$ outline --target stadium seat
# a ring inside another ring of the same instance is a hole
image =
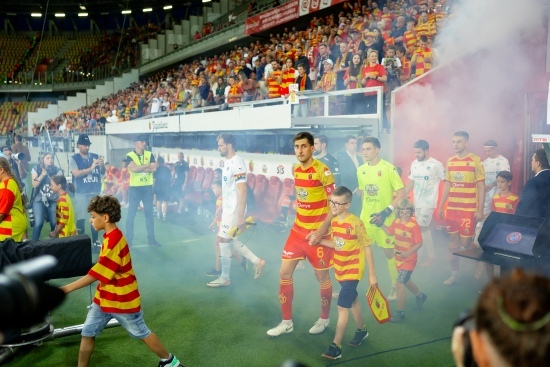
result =
[[[253,218],[257,219],[262,211],[263,196],[268,186],[269,182],[265,176],[261,174],[256,176],[255,185],[253,191],[255,204],[255,208],[247,213],[248,214],[253,216]]]
[[[265,223],[271,223],[279,216],[280,212],[280,208],[278,205],[279,202],[282,184],[281,180],[276,176],[271,176],[267,182],[267,186],[262,196],[262,200],[259,207],[259,210],[257,211],[259,220]]]
[[[248,173],[247,176],[247,181],[248,187],[252,190],[254,190],[256,180],[256,176],[252,173]]]

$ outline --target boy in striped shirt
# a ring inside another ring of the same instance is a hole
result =
[[[499,171],[496,177],[496,185],[498,189],[498,193],[493,196],[491,204],[491,211],[502,213],[511,214],[515,214],[516,209],[519,202],[519,197],[510,191],[510,187],[512,183],[513,176],[511,172],[507,171]]]
[[[405,318],[405,302],[406,298],[405,287],[416,297],[416,310],[421,310],[427,298],[427,296],[419,290],[416,284],[410,279],[417,262],[417,252],[422,245],[422,238],[421,229],[417,222],[412,218],[414,211],[414,205],[407,199],[402,199],[397,206],[396,212],[398,216],[389,227],[384,225],[381,228],[389,235],[395,236],[395,255],[398,274],[396,289],[398,305],[398,309],[391,317],[391,322],[402,322]]]
[[[71,198],[67,192],[67,188],[74,193],[75,189],[74,185],[72,183],[68,183],[65,177],[61,175],[55,175],[50,180],[50,187],[53,192],[59,195],[57,202],[56,213],[57,222],[56,227],[49,235],[52,238],[62,238],[77,235],[77,231],[75,217],[75,213]]]
[[[160,359],[158,367],[176,367],[181,365],[178,359],[168,352],[156,335],[149,330],[144,322],[140,302],[140,296],[137,285],[137,280],[132,265],[129,246],[124,236],[116,224],[121,218],[121,208],[117,199],[112,196],[95,196],[90,202],[87,209],[90,214],[90,223],[96,231],[105,230],[104,239],[97,262],[86,275],[76,281],[60,288],[66,293],[82,288],[94,282],[99,281],[93,301],[82,329],[82,336],[78,361],[78,367],[88,367],[94,347],[95,339],[113,317],[129,332],[132,337],[142,340]]]
[[[351,347],[359,346],[368,335],[368,331],[362,319],[361,308],[358,296],[357,287],[365,270],[365,260],[368,265],[369,275],[369,283],[374,286],[377,282],[371,246],[372,241],[368,236],[363,222],[356,216],[349,212],[353,193],[343,185],[334,190],[329,201],[331,212],[335,216],[331,222],[331,239],[323,239],[320,245],[334,249],[334,267],[335,277],[342,287],[338,297],[338,319],[335,336],[332,343],[321,356],[330,359],[337,359],[341,357],[341,344],[347,325],[350,310],[356,323],[355,337],[348,343]]]

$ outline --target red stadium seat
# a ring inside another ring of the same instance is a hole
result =
[[[205,174],[204,179],[202,183],[202,194],[201,196],[202,202],[206,202],[213,199],[213,193],[211,188],[214,178],[214,172],[212,168],[209,167],[205,169]]]
[[[262,200],[258,209],[259,220],[265,223],[272,223],[279,216],[280,212],[280,208],[278,205],[281,191],[282,183],[280,179],[276,176],[271,176],[268,182],[267,187],[262,196]]]
[[[268,180],[264,175],[260,174],[256,176],[255,184],[253,191],[255,204],[255,208],[252,210],[247,212],[248,215],[252,215],[255,219],[259,218],[259,214],[262,210],[263,197],[268,185]]]
[[[197,167],[195,170],[194,180],[191,180],[191,176],[188,180],[188,189],[185,195],[185,199],[186,199],[194,203],[200,203],[202,197],[201,192],[202,194],[202,185],[205,175],[205,171],[204,167]]]
[[[256,180],[256,176],[252,173],[248,173],[247,176],[247,181],[248,187],[252,190],[254,190]]]

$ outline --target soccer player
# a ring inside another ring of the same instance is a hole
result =
[[[78,234],[76,226],[75,213],[71,198],[67,192],[67,188],[74,193],[75,189],[72,183],[68,184],[64,175],[57,175],[50,178],[50,187],[53,192],[59,195],[57,202],[56,211],[57,224],[54,230],[48,235],[52,238],[60,238],[77,235]]]
[[[285,244],[282,254],[282,262],[280,270],[280,284],[279,297],[282,313],[282,322],[275,327],[267,331],[267,335],[275,337],[293,331],[292,312],[292,305],[294,293],[293,280],[293,273],[299,261],[307,258],[314,269],[315,275],[320,284],[321,308],[321,313],[320,317],[308,332],[312,334],[321,334],[328,326],[332,292],[332,283],[329,276],[329,270],[333,264],[333,250],[320,245],[320,241],[327,232],[333,216],[329,209],[328,200],[334,188],[334,179],[331,171],[325,164],[313,158],[314,146],[314,136],[307,132],[300,132],[294,138],[294,148],[295,154],[300,164],[295,168],[294,175],[297,200],[296,219]],[[310,243],[316,245],[310,247]]]
[[[320,135],[315,135],[314,140],[314,145],[315,149],[314,154],[315,159],[319,160],[325,164],[329,168],[332,173],[337,187],[341,185],[340,173],[338,161],[330,154],[326,150],[328,146],[328,139],[326,135]]]
[[[230,283],[231,248],[232,242],[235,249],[240,255],[249,259],[254,265],[254,279],[257,279],[261,274],[265,261],[257,257],[250,249],[235,238],[231,238],[230,231],[233,227],[238,226],[240,231],[246,230],[245,216],[247,191],[246,174],[246,165],[244,161],[240,156],[236,155],[236,138],[231,134],[225,133],[218,136],[217,140],[218,144],[218,149],[222,157],[226,158],[224,164],[222,180],[222,215],[220,227],[218,234],[220,250],[221,273],[220,277],[206,285],[213,288],[228,286]]]
[[[150,350],[154,352],[160,358],[159,367],[175,367],[180,366],[179,360],[168,352],[156,335],[150,331],[144,322],[136,276],[133,270],[128,242],[116,224],[121,218],[121,208],[117,199],[112,196],[95,196],[89,203],[90,222],[96,231],[105,230],[104,239],[100,252],[98,261],[87,274],[76,281],[60,288],[64,293],[69,293],[99,281],[95,295],[82,329],[82,336],[78,360],[78,367],[88,367],[95,345],[95,339],[112,318],[116,319],[128,332],[132,337],[142,340]]]
[[[359,188],[363,193],[362,209],[360,218],[365,225],[369,235],[384,251],[387,261],[392,287],[388,296],[388,300],[397,300],[395,289],[397,278],[397,269],[394,254],[394,237],[386,234],[380,227],[384,224],[390,225],[395,218],[393,211],[399,201],[405,197],[405,191],[403,183],[395,167],[379,157],[381,146],[380,141],[374,137],[366,137],[361,144],[365,164],[359,167],[357,172]]]
[[[332,343],[321,356],[330,359],[337,359],[341,357],[341,350],[342,340],[348,323],[349,311],[353,315],[356,325],[355,337],[348,344],[353,347],[359,346],[369,334],[362,318],[360,302],[358,298],[357,285],[362,278],[365,268],[365,259],[368,264],[369,274],[369,282],[371,286],[377,284],[377,279],[375,273],[374,262],[371,247],[372,241],[368,236],[364,226],[360,219],[348,211],[351,205],[352,193],[348,188],[341,186],[334,190],[329,201],[332,214],[335,216],[331,223],[331,239],[323,239],[320,244],[326,247],[334,249],[334,265],[335,277],[342,287],[338,297],[338,319],[335,336]]]
[[[398,203],[396,211],[399,218],[396,218],[389,227],[383,225],[382,228],[388,235],[395,235],[395,252],[398,272],[398,276],[396,285],[398,305],[398,309],[391,317],[391,322],[401,322],[405,320],[405,303],[406,299],[405,286],[416,298],[415,310],[421,310],[425,301],[427,300],[427,296],[419,290],[416,284],[410,279],[417,262],[417,252],[422,245],[422,236],[419,224],[412,218],[415,211],[414,205],[407,199],[403,199]]]
[[[445,180],[445,170],[442,163],[430,156],[428,142],[424,140],[420,140],[415,143],[413,147],[416,160],[412,162],[410,170],[409,179],[410,180],[406,186],[406,194],[414,189],[414,201],[416,221],[421,229],[423,241],[423,247],[426,247],[428,258],[421,266],[429,266],[435,258],[432,236],[429,226],[433,216],[434,211],[437,207],[437,203],[439,194],[439,187],[441,180]],[[422,253],[422,247],[419,252]]]
[[[471,248],[475,233],[475,222],[483,220],[483,209],[485,194],[485,172],[480,157],[468,151],[469,134],[464,131],[458,131],[453,135],[452,144],[456,155],[447,160],[446,173],[446,179],[439,208],[439,217],[445,220],[445,226],[450,237],[449,250],[451,269],[451,276],[444,281],[444,285],[454,285],[458,280],[459,258],[453,254],[461,247]],[[448,199],[447,210],[444,214],[444,206]]]

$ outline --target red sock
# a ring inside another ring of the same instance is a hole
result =
[[[294,291],[293,284],[293,279],[280,279],[280,287],[279,296],[281,304],[282,316],[282,320],[292,320],[292,304]]]
[[[320,317],[324,319],[328,319],[329,318],[331,302],[332,298],[332,283],[330,279],[328,279],[328,280],[320,284],[321,306],[321,315]]]

